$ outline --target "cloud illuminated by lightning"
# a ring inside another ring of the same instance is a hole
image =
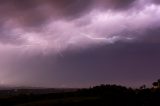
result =
[[[36,50],[40,52],[47,53],[48,51],[53,52],[59,52],[63,51],[72,45],[72,46],[76,47],[80,45],[83,47],[86,47],[96,43],[113,43],[117,41],[118,40],[131,40],[137,37],[136,35],[131,35],[133,34],[128,32],[133,32],[140,33],[144,31],[149,27],[152,27],[152,24],[156,23],[160,21],[160,6],[158,5],[152,4],[150,5],[146,5],[143,9],[138,12],[134,11],[134,9],[122,12],[113,12],[109,10],[107,11],[96,10],[92,10],[90,13],[83,16],[77,19],[68,21],[66,20],[55,20],[57,21],[52,20],[47,24],[40,30],[36,31],[32,30],[26,30],[22,28],[14,22],[11,20],[7,21],[5,27],[6,29],[10,29],[11,36],[15,36],[15,39],[23,42],[20,44],[15,46],[19,47],[25,51],[29,51]],[[155,16],[154,20],[151,18]]]

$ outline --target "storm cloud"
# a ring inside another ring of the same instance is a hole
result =
[[[160,5],[158,0],[0,0],[0,59],[0,80],[1,84],[13,85],[36,86],[59,87],[85,87],[101,83],[114,83],[135,86],[140,85],[145,82],[149,85],[152,81],[160,77],[160,73],[157,71],[160,69],[159,64],[160,57],[159,53],[160,33],[159,28],[160,30]]]

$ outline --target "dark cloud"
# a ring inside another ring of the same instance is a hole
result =
[[[124,81],[129,82],[129,80],[132,80],[135,84],[136,80],[138,82],[145,81],[147,82],[148,80],[152,81],[155,77],[155,79],[159,77],[159,66],[160,52],[159,47],[157,44],[147,43],[116,43],[112,45],[108,45],[95,49],[89,50],[85,52],[77,54],[71,54],[67,57],[63,57],[61,62],[59,63],[63,63],[66,65],[62,65],[64,69],[69,69],[68,72],[72,75],[70,76],[75,76],[76,74],[76,78],[79,78],[79,80],[94,81],[94,80],[99,81],[99,83],[103,82],[110,83],[110,81],[113,83],[119,83],[119,81]]]
[[[158,0],[151,0],[155,3],[158,3],[159,5],[160,1]]]
[[[17,20],[18,23],[25,26],[36,27],[42,26],[47,23],[50,18],[55,18],[55,19],[59,18],[70,19],[74,19],[84,15],[85,14],[86,14],[93,9],[94,9],[94,4],[97,8],[98,4],[100,7],[98,8],[113,9],[119,10],[123,9],[130,8],[132,4],[133,4],[135,0],[102,0],[98,1],[92,0],[11,0],[13,1],[7,0],[1,0],[0,3],[0,13],[4,15],[1,18],[8,20],[6,19],[12,19]]]
[[[60,0],[62,1],[56,0],[50,0],[50,2],[54,5],[52,6],[56,7],[61,11],[63,15],[68,17],[71,18],[80,17],[78,16],[84,15],[82,14],[86,12],[89,11],[89,8],[90,10],[94,0],[66,0],[68,1],[64,0]]]
[[[100,0],[96,2],[100,4],[101,7],[102,5],[102,8],[114,10],[120,10],[118,11],[123,10],[129,8],[133,8],[131,7],[135,5],[133,5],[135,1],[138,1],[136,0]]]
[[[21,11],[30,10],[37,7],[38,6],[38,2],[37,4],[36,0],[11,0],[13,1],[8,1],[15,6],[15,8],[19,9]]]
[[[45,56],[41,54],[37,55],[33,57],[25,57],[17,58],[13,65],[17,67],[12,68],[12,76],[10,76],[10,80],[15,77],[15,83],[23,84],[28,81],[29,85],[39,84],[39,86],[49,86],[55,87],[63,85],[63,84],[74,87],[89,87],[87,86],[103,83],[111,83],[122,84],[130,86],[139,86],[144,83],[149,85],[155,80],[160,77],[160,71],[159,73],[160,65],[159,67],[160,59],[160,54],[159,45],[152,43],[131,43],[117,42],[117,43],[89,49],[85,51],[76,52],[72,51],[65,52],[62,56],[49,55]]]
[[[1,0],[0,2],[1,2],[0,6],[1,10],[0,13],[4,15],[3,16],[2,18],[10,19],[14,19],[18,21],[21,25],[38,27],[46,23],[50,18],[50,17],[54,18],[64,18],[64,17],[68,19],[78,17],[83,14],[83,12],[87,11],[92,3],[92,0],[66,0],[60,0],[62,1],[56,0],[18,0],[11,0],[13,1],[5,0]]]
[[[1,8],[0,13],[4,15],[0,18],[5,22],[9,20],[13,20],[17,22],[17,24],[23,25],[26,26],[32,26],[30,27],[35,26],[33,27],[39,26],[44,23],[47,19],[43,18],[45,17],[40,11],[36,10],[36,9],[38,5],[39,4],[35,3],[35,0],[31,1],[33,0],[12,0],[14,1],[4,0],[6,1],[1,1],[0,8],[0,10]]]

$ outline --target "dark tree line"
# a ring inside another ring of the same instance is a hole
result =
[[[17,93],[19,94],[4,96],[6,97],[0,96],[0,106],[67,106],[94,106],[141,106],[160,106],[159,99],[160,101],[160,80],[155,81],[157,82],[153,82],[153,86],[152,88],[148,88],[144,85],[137,89],[129,88],[123,86],[117,85],[103,84],[99,86],[95,86],[87,89],[79,89],[73,92],[61,92],[57,93],[39,94],[28,94],[22,93],[24,94]]]

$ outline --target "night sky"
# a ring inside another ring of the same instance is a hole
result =
[[[119,84],[134,87],[140,86],[143,84],[150,86],[152,82],[160,78],[160,0],[0,0],[0,86],[6,85],[9,86],[24,86],[47,87],[88,87],[99,84]]]

